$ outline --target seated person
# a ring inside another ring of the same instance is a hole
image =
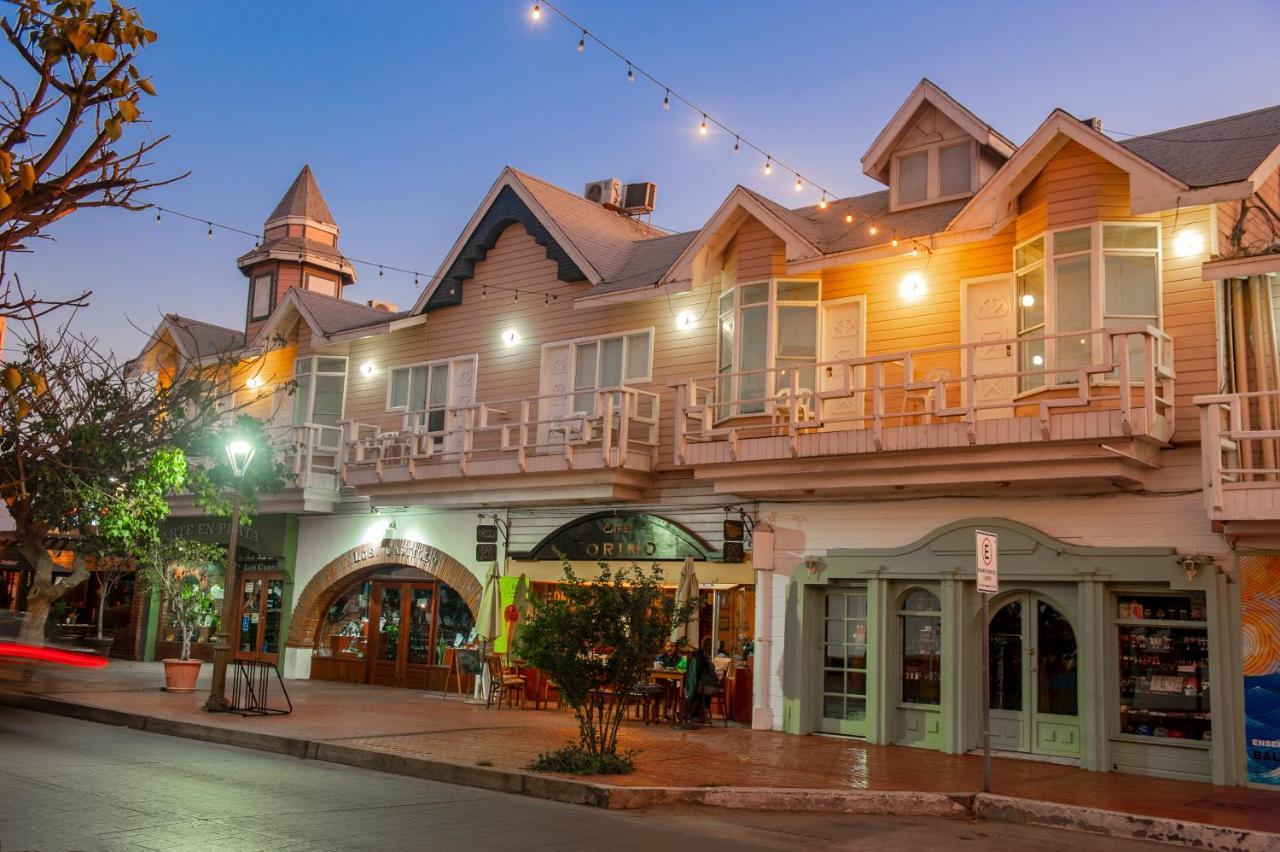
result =
[[[669,640],[664,644],[662,652],[656,656],[654,661],[655,665],[664,668],[676,668],[682,658],[677,649],[675,642]]]

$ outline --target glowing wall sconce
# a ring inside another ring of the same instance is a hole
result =
[[[263,386],[264,382],[262,378],[258,376],[252,376],[247,379],[245,385],[247,389],[254,390],[260,389]]]
[[[370,376],[374,374],[376,368],[372,362],[366,362],[360,366],[360,372],[365,376]]]
[[[922,275],[918,273],[911,273],[902,279],[900,286],[900,295],[906,299],[917,300],[923,297],[927,291],[926,283]]]
[[[1180,231],[1174,238],[1173,246],[1176,256],[1183,257],[1194,256],[1204,253],[1204,238],[1197,229],[1187,228]]]
[[[697,319],[692,312],[686,311],[682,311],[676,318],[676,328],[682,331],[693,329],[697,324]]]
[[[514,329],[506,329],[501,336],[502,341],[507,347],[514,346],[520,339],[520,334]]]
[[[1034,306],[1036,300],[1034,294],[1026,293],[1021,296],[1020,302],[1023,307],[1029,308]]]

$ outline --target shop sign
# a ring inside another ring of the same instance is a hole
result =
[[[217,521],[200,521],[169,527],[162,532],[162,537],[168,540],[181,538],[190,539],[221,541],[229,541],[230,531],[230,523],[227,519]],[[240,542],[258,543],[260,539],[259,529],[253,525],[241,525],[237,537]]]
[[[433,547],[423,542],[406,539],[383,539],[379,545],[367,544],[354,549],[347,555],[348,567],[357,568],[371,562],[381,562],[391,558],[396,558],[424,566],[434,565],[439,560],[439,552]]]
[[[998,575],[998,534],[981,531],[975,531],[976,545],[976,568],[977,588],[979,592],[987,594],[995,594],[999,592]]]
[[[695,534],[672,521],[652,514],[603,512],[578,518],[554,531],[529,552],[511,555],[519,559],[544,560],[564,559],[589,561],[606,560],[677,561],[690,557],[698,561],[705,561],[710,550]]]

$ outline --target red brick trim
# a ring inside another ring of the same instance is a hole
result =
[[[307,583],[293,609],[286,646],[298,648],[310,648],[314,646],[316,632],[326,604],[337,586],[344,586],[389,565],[399,565],[417,569],[448,584],[463,598],[474,616],[477,612],[483,590],[481,583],[466,567],[445,553],[426,544],[397,539],[379,546],[363,545],[355,547],[330,562]]]

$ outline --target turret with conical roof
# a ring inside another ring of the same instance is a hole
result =
[[[341,298],[345,287],[354,283],[356,275],[353,267],[337,247],[339,229],[320,190],[309,164],[304,166],[265,222],[263,242],[237,260],[237,264],[250,282],[246,315],[246,339],[250,341],[281,301],[288,289],[297,287]]]

